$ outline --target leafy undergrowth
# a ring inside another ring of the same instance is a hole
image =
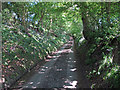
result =
[[[2,35],[3,35],[2,38],[2,60],[3,58],[2,62],[3,78],[5,82],[4,81],[4,85],[8,87],[10,85],[16,80],[20,77],[27,71],[28,71],[33,67],[39,62],[44,60],[46,56],[54,51],[55,51],[62,45],[67,41],[68,37],[64,37],[66,36],[63,34],[57,33],[58,38],[52,35],[48,35],[47,32],[42,33],[40,34],[36,32],[33,30],[28,29],[28,31],[27,33],[22,31],[18,26],[17,28],[10,26],[5,25],[3,26]]]
[[[91,88],[120,88],[120,63],[117,63],[116,60],[117,59],[119,58],[119,54],[117,53],[120,51],[116,52],[115,50],[119,49],[114,46],[109,47],[98,45],[96,45],[92,43],[90,43],[84,40],[81,44],[78,50],[79,51],[79,55],[81,56],[80,60],[85,60],[84,63],[86,66],[85,65],[87,72],[87,76],[86,76],[91,82],[92,83]],[[104,47],[104,51],[103,49]]]

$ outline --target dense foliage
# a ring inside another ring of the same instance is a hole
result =
[[[35,2],[23,2],[11,2],[7,3],[2,3],[2,38],[2,53],[3,61],[2,65],[3,69],[3,76],[8,84],[9,84],[15,80],[26,71],[28,70],[38,62],[44,60],[46,56],[56,50],[68,40],[70,35],[74,38],[75,42],[78,46],[83,45],[87,42],[87,44],[89,48],[87,55],[88,59],[84,61],[89,65],[94,65],[96,62],[99,63],[99,67],[96,69],[90,72],[90,73],[94,74],[95,72],[99,77],[102,73],[103,77],[102,80],[108,80],[108,81],[112,87],[118,87],[120,86],[120,82],[118,81],[120,78],[120,71],[119,60],[118,60],[120,53],[120,32],[119,21],[120,17],[119,9],[120,11],[119,3],[113,2],[101,2],[97,3],[85,2],[64,2],[60,3],[46,2],[39,2],[41,3]],[[100,55],[102,55],[102,59],[101,60],[95,59],[93,54],[98,50],[100,51]],[[113,82],[110,81],[112,80]]]
[[[39,62],[44,60],[48,54],[53,53],[51,52],[55,51],[68,40],[69,36],[66,36],[65,33],[66,33],[65,29],[64,20],[61,16],[61,13],[52,14],[53,11],[51,5],[54,5],[50,3],[8,3],[3,3],[3,9],[2,13],[3,15],[2,20],[3,18],[2,33],[2,48],[3,50],[2,55],[3,59],[2,63],[3,71],[3,76],[5,79],[7,84],[11,85],[11,83],[12,83],[22,75],[24,74],[23,72],[29,71],[31,68],[32,67]],[[41,5],[43,4],[43,8],[40,8],[40,4]],[[42,9],[40,10],[36,9],[38,8]],[[25,10],[27,12],[22,12]],[[42,16],[43,14],[44,12],[44,17]],[[48,6],[47,10],[46,7],[46,6]],[[40,15],[37,14],[39,13]],[[6,4],[6,8],[5,6]]]
[[[91,78],[101,78],[97,80],[99,81],[93,84],[93,88],[96,87],[111,87],[118,88],[120,85],[119,78],[120,80],[120,59],[119,61],[120,55],[120,30],[119,23],[120,25],[119,19],[120,21],[120,15],[119,11],[120,7],[119,8],[119,3],[106,2],[103,2],[99,3],[76,3],[81,9],[81,13],[83,24],[83,34],[86,41],[83,41],[83,44],[88,45],[85,47],[88,47],[87,58],[85,61],[87,65],[89,65],[92,69],[89,74],[88,77]],[[100,84],[103,83],[104,85]],[[104,82],[105,80],[105,84]],[[99,85],[96,85],[97,84]]]

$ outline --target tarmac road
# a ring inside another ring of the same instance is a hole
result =
[[[48,56],[49,59],[46,59],[49,61],[46,63],[40,68],[39,69],[23,86],[22,88],[33,88],[31,89],[36,88],[77,88],[77,76],[75,63],[76,63],[74,56],[73,50],[72,49],[73,45],[73,41],[69,41],[68,43],[63,46],[60,50],[55,52],[53,56]]]

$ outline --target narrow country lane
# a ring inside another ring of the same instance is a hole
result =
[[[38,72],[33,75],[28,82],[24,84],[22,88],[77,88],[77,79],[76,70],[75,63],[76,63],[73,52],[72,48],[73,44],[73,41],[70,41],[62,47],[59,51],[55,52],[54,56],[50,56],[48,57],[50,58],[46,60],[49,61],[39,69]],[[51,58],[49,57],[53,57],[54,58]]]
[[[1,22],[0,33],[1,34],[0,45],[1,49],[0,54],[0,90],[17,90],[48,89],[61,90],[72,89],[76,89],[89,88],[93,89],[100,88],[120,88],[120,26],[120,12],[120,0],[112,0],[115,2],[110,2],[110,0],[101,0],[98,4],[97,0],[93,0],[96,2],[91,2],[91,0],[87,0],[87,2],[72,2],[76,0],[69,0],[62,2],[59,0],[56,3],[52,0],[47,0],[47,3],[42,0],[29,0],[32,2],[6,2],[3,0],[4,2],[0,1],[0,17]]]

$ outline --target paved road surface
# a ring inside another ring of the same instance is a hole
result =
[[[75,63],[76,63],[73,52],[72,48],[73,44],[73,41],[70,41],[62,47],[59,51],[55,52],[56,53],[52,56],[49,56],[50,59],[47,59],[48,61],[45,65],[40,68],[39,68],[38,72],[33,75],[30,79],[22,88],[77,88],[77,77]],[[53,58],[50,58],[51,57]]]

